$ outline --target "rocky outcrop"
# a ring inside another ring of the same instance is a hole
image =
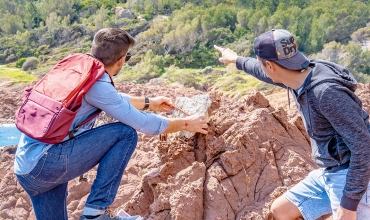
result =
[[[127,9],[125,9],[121,7],[115,7],[113,10],[113,11],[117,18],[125,18],[132,19],[134,17],[131,11]]]
[[[126,169],[116,198],[110,209],[117,210],[122,209],[131,214],[140,214],[146,219],[160,220],[177,219],[213,220],[218,219],[272,219],[269,209],[272,201],[303,178],[308,172],[316,167],[311,158],[309,140],[300,117],[296,115],[296,109],[285,110],[286,104],[274,104],[259,92],[255,92],[238,100],[213,92],[208,94],[211,101],[209,116],[209,127],[207,135],[197,134],[189,139],[180,136],[170,137],[163,135],[159,137],[139,134],[139,143]],[[0,152],[0,219],[34,219],[30,201],[27,195],[18,184],[12,170],[15,147],[11,148],[2,148]],[[188,97],[205,93],[190,89],[166,85],[148,85],[120,84],[116,86],[119,91],[138,96],[146,95],[150,96],[165,95],[174,99],[179,96]],[[91,186],[96,174],[96,168],[85,174],[86,182],[75,179],[70,181],[68,186],[69,194],[67,199],[69,218],[76,219],[80,216]],[[9,113],[3,113],[3,117],[12,117],[15,107],[20,101],[19,97],[11,99],[11,95],[19,94],[15,91],[0,98],[6,99]],[[364,106],[369,112],[370,85],[359,85],[358,94],[364,102]],[[102,113],[98,124],[103,124],[114,120]]]

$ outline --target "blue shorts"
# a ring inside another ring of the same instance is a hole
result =
[[[308,173],[308,176],[284,194],[285,198],[298,207],[304,219],[309,220],[314,220],[326,214],[333,213],[334,220],[335,218],[337,209],[339,208],[342,195],[342,192],[346,182],[346,176],[348,169],[344,169],[334,172],[328,172],[321,168]],[[366,192],[360,202],[357,209],[357,220],[370,220],[370,183]]]

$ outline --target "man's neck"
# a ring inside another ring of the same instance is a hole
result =
[[[285,82],[282,83],[287,86],[289,86],[288,87],[296,90],[300,88],[302,86],[310,72],[313,70],[310,67],[308,68],[302,72],[298,71],[292,71],[291,69],[287,75],[288,78],[285,79]]]
[[[105,67],[105,71],[112,77],[116,75],[118,74],[115,72],[117,72],[115,68],[113,67],[115,66],[111,66],[109,67]]]

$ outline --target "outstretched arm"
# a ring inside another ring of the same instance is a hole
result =
[[[167,133],[176,132],[182,130],[186,130],[192,132],[199,132],[205,134],[208,126],[204,119],[204,116],[191,116],[184,118],[167,118],[162,116],[137,110],[143,108],[145,104],[145,101],[143,97],[132,97],[123,93],[118,93],[111,83],[99,79],[84,97],[89,104],[104,111],[109,115],[119,121],[132,127],[138,131],[151,135],[157,135],[163,133]],[[155,111],[165,111],[165,112],[173,110],[173,106],[170,99],[163,97],[156,97],[150,99],[149,109]]]
[[[221,58],[219,58],[219,61],[225,65],[232,64],[234,63],[235,64],[238,57],[237,53],[233,51],[228,48],[223,48],[216,45],[214,45],[214,48],[222,54]]]
[[[236,64],[237,69],[242,70],[245,72],[250,74],[260,80],[264,82],[286,88],[285,84],[280,83],[276,83],[264,73],[261,67],[261,64],[255,58],[238,56],[237,53],[228,48],[224,48],[214,45],[214,48],[222,54],[220,59],[219,57],[220,62],[226,65],[231,64]]]

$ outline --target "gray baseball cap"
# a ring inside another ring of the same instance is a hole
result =
[[[255,39],[254,44],[254,50],[256,55],[261,58],[274,61],[280,65],[288,69],[295,70],[299,70],[306,69],[310,63],[308,58],[298,51],[298,47],[295,41],[293,35],[289,31],[282,29],[272,29],[262,34]]]

